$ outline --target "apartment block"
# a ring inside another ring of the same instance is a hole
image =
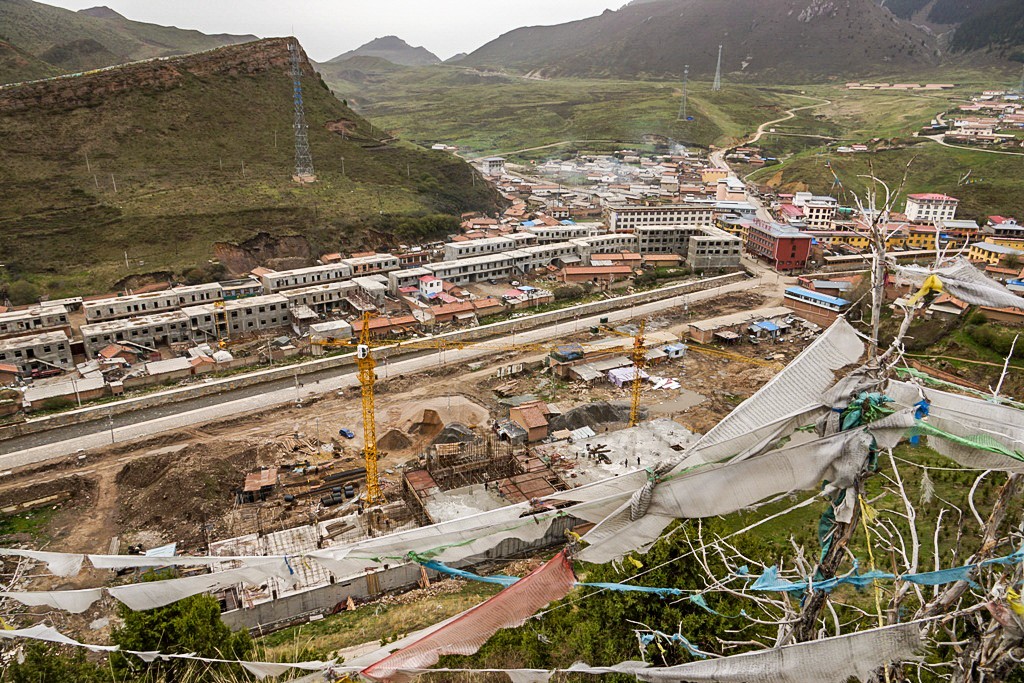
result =
[[[937,221],[954,220],[959,199],[942,194],[932,193],[921,193],[907,195],[905,211],[908,221],[933,224]]]
[[[23,336],[0,339],[0,363],[16,366],[22,374],[29,374],[33,371],[55,368],[69,369],[74,367],[68,335],[62,330],[44,332]]]
[[[346,300],[358,287],[353,281],[341,281],[322,284],[300,288],[284,290],[280,293],[287,301],[289,308],[293,308],[301,305],[306,306],[316,312],[323,313],[343,307]]]
[[[630,233],[607,233],[604,234],[570,240],[570,243],[578,247],[577,254],[584,264],[588,264],[594,255],[618,253],[625,251],[636,251],[638,247],[637,235]]]
[[[418,286],[420,277],[434,275],[433,271],[423,267],[412,268],[389,272],[388,275],[388,291],[393,296],[398,296],[400,288],[414,286]]]
[[[187,315],[181,311],[170,311],[143,316],[105,321],[83,325],[80,330],[83,338],[86,354],[89,358],[95,358],[99,351],[113,342],[128,342],[154,351],[158,346],[191,341],[192,336]]]
[[[607,208],[607,224],[610,230],[615,231],[628,230],[646,226],[689,226],[696,227],[714,225],[714,210],[712,206],[689,204],[635,205],[612,204]]]
[[[581,223],[554,226],[538,225],[526,228],[529,234],[535,235],[535,244],[546,244],[562,242],[578,238],[587,237],[598,234],[604,231],[604,226],[599,223]]]
[[[0,336],[22,335],[34,331],[65,329],[65,332],[70,332],[70,326],[67,308],[63,305],[37,305],[25,309],[8,311],[0,314]]]
[[[767,261],[778,271],[801,269],[805,267],[809,255],[812,236],[789,226],[757,220],[752,220],[747,227],[745,246],[746,250],[756,257]]]
[[[355,257],[341,260],[341,263],[349,266],[352,276],[367,275],[377,273],[386,273],[393,270],[400,270],[403,266],[399,258],[390,254],[384,253],[367,256]]]
[[[177,309],[184,306],[220,300],[224,298],[223,289],[219,283],[206,283],[192,286],[183,286],[157,292],[111,297],[84,302],[83,307],[88,323],[150,314]]]
[[[458,260],[427,264],[423,267],[432,275],[453,284],[465,284],[490,279],[507,279],[523,274],[519,264],[524,263],[529,259],[529,255],[520,250],[514,250],[500,253]]]
[[[183,308],[181,312],[186,319],[191,330],[197,334],[197,338],[204,336],[209,339],[236,338],[268,329],[286,326],[289,322],[289,301],[283,294],[277,293],[225,302],[221,305],[209,304]]]
[[[343,261],[339,263],[332,263],[304,268],[272,272],[261,275],[261,280],[265,294],[272,294],[287,289],[304,287],[347,279],[353,275],[353,268]]]
[[[701,234],[697,234],[690,237],[686,251],[686,262],[689,268],[695,271],[731,270],[739,268],[742,252],[743,241],[738,237],[718,228],[713,227],[701,228]]]

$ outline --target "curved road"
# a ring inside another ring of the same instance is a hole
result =
[[[213,396],[197,398],[169,405],[145,409],[117,416],[110,420],[63,427],[0,442],[0,468],[4,470],[61,458],[76,452],[140,438],[295,402],[297,398],[303,398],[358,385],[356,373],[351,369],[337,368],[303,376],[303,386],[297,386],[295,380],[280,380],[257,386],[232,390]],[[596,315],[510,335],[494,340],[510,344],[543,342],[559,338],[600,323],[601,318],[619,322],[732,292],[748,290],[758,285],[759,280],[747,280],[711,289]],[[464,364],[485,356],[499,354],[500,350],[470,347],[462,350],[429,351],[389,363],[378,362],[378,376],[408,375],[443,365]],[[780,283],[765,282],[780,289]]]

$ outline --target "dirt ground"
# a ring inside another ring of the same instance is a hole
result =
[[[63,499],[48,503],[57,509],[38,534],[48,550],[105,553],[139,542],[146,547],[177,541],[180,551],[203,551],[210,540],[308,523],[311,509],[318,503],[325,476],[360,468],[362,443],[361,405],[358,390],[325,394],[299,407],[280,407],[258,414],[249,414],[139,441],[125,443],[12,474],[0,481],[0,507],[61,495]],[[532,394],[566,408],[594,401],[629,401],[629,391],[603,382],[588,386],[554,379],[539,367],[544,354],[521,354],[529,370],[515,377],[497,378],[495,368],[507,364],[514,354],[490,357],[489,364],[471,372],[466,367],[445,367],[412,376],[382,378],[376,385],[377,432],[382,453],[380,467],[386,491],[397,492],[403,463],[414,462],[444,426],[456,422],[481,432],[488,431],[493,420],[507,416],[509,408],[498,403],[502,396]],[[642,400],[650,416],[668,417],[702,433],[770,378],[781,366],[763,367],[734,360],[695,354],[650,369],[651,374],[678,379],[681,389],[664,391],[645,385]],[[291,506],[284,504],[281,487],[265,504],[238,504],[235,496],[248,472],[271,465],[281,468],[283,491],[296,494],[298,501]],[[688,318],[692,320],[763,306],[764,298],[754,293],[737,293],[691,306]],[[755,347],[735,346],[729,351],[757,358],[777,351],[783,364],[799,352],[801,344]],[[688,320],[683,311],[668,311],[648,321],[648,329],[679,330]],[[343,427],[357,434],[351,441],[338,435]],[[593,338],[588,331],[576,336],[581,341]]]

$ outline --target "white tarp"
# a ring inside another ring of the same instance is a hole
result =
[[[0,555],[24,557],[45,563],[52,574],[63,577],[75,576],[79,572],[84,561],[84,555],[80,554],[14,549],[8,549],[0,548]]]
[[[873,439],[883,446],[894,445],[913,423],[913,411],[905,410],[868,425],[805,443],[773,451],[751,459],[706,466],[695,471],[672,477],[654,487],[646,513],[636,519],[628,498],[613,514],[601,521],[582,538],[591,544],[578,555],[579,559],[595,563],[603,563],[620,558],[628,552],[645,549],[656,540],[667,525],[677,518],[700,518],[729,514],[781,493],[819,488],[823,480],[828,480],[830,489],[837,490],[850,486],[866,462]]]
[[[1024,298],[1018,296],[999,283],[987,277],[965,258],[961,257],[952,261],[949,265],[934,270],[918,266],[896,266],[897,273],[920,287],[930,275],[936,275],[941,282],[943,291],[969,304],[1003,308],[1007,307],[1024,309]]]
[[[49,606],[72,613],[81,613],[86,611],[97,601],[103,597],[103,588],[92,588],[91,589],[56,591],[34,591],[30,592],[14,591],[0,592],[0,596],[12,599],[29,606]]]
[[[239,584],[259,585],[266,582],[269,578],[280,578],[286,580],[294,576],[284,561],[243,567],[215,573],[158,581],[144,582],[108,588],[107,592],[133,610],[145,610],[166,605],[193,595],[219,590]]]
[[[788,430],[813,421],[821,409],[821,396],[835,381],[835,372],[858,361],[866,348],[852,327],[844,318],[839,318],[785,368],[753,395],[742,403],[689,448],[674,472],[678,473],[692,466],[755,453],[768,447]]]

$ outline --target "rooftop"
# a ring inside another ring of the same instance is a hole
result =
[[[793,286],[786,289],[786,296],[790,295],[807,298],[823,303],[842,307],[848,305],[850,302],[844,299],[819,293],[799,286]]]
[[[23,348],[28,346],[32,346],[50,344],[68,341],[68,337],[64,331],[58,330],[8,338],[6,339],[0,339],[0,351],[11,349]]]
[[[907,198],[911,199],[925,201],[947,201],[958,202],[958,199],[950,196],[938,193],[918,193],[914,194],[909,194]]]

